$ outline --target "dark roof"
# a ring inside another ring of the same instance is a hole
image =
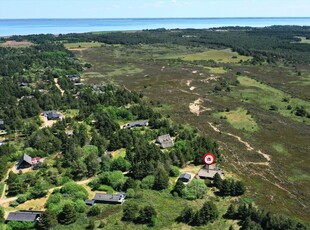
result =
[[[54,110],[50,110],[52,111],[44,111],[43,114],[48,120],[58,119],[60,118],[60,114],[56,111]]]
[[[159,136],[156,141],[156,143],[159,143],[160,144],[162,148],[166,148],[173,147],[174,145],[174,143],[170,135],[168,134],[160,136]]]
[[[191,179],[191,175],[187,173],[183,173],[185,174],[180,175],[179,179],[183,179],[190,180]]]
[[[40,217],[43,212],[37,211],[18,211],[16,212],[10,212],[6,220],[9,221],[26,221],[33,222],[37,221],[39,217]]]
[[[108,194],[96,193],[94,199],[92,200],[98,201],[109,202],[118,203],[122,203],[124,201],[125,195],[126,194]]]
[[[80,75],[76,74],[68,74],[70,75],[65,75],[69,78],[73,78],[80,77]]]
[[[95,204],[95,200],[85,200],[85,204],[88,205],[94,206],[93,205]]]
[[[139,121],[135,121],[128,124],[123,127],[127,128],[131,128],[135,127],[148,126],[148,120],[137,120]]]

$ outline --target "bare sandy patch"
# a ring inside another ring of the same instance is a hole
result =
[[[189,108],[191,113],[196,114],[198,116],[203,112],[211,110],[210,108],[207,108],[201,105],[204,102],[202,98],[198,98],[198,99],[194,101],[195,102],[189,104]]]

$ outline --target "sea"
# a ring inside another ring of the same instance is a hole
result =
[[[198,29],[231,26],[241,26],[262,27],[276,25],[289,25],[310,26],[310,17],[289,18],[283,17],[281,18],[143,18],[103,19],[0,19],[0,36],[22,35],[39,34],[57,34],[76,33],[93,32],[116,31],[124,31],[165,28],[166,29],[172,29],[181,28],[179,29],[192,28]]]

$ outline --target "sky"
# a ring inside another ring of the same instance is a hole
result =
[[[183,17],[310,17],[310,0],[0,0],[0,19],[42,18],[160,18]]]

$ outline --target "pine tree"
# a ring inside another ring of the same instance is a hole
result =
[[[187,224],[191,223],[193,219],[195,214],[193,209],[189,207],[185,207],[182,211],[179,217],[178,218],[179,221],[182,222],[187,223]]]
[[[224,218],[233,219],[234,219],[236,215],[236,209],[235,205],[231,204],[230,204],[227,210],[227,211],[224,216],[226,217]]]
[[[216,206],[213,202],[209,201],[208,201],[204,203],[203,207],[199,210],[200,216],[202,220],[202,223],[200,224],[206,224],[210,222],[212,223],[218,218],[219,214],[218,210]]]
[[[244,194],[246,189],[245,188],[244,184],[240,181],[237,181],[234,186],[234,194],[235,196],[239,196]]]
[[[221,189],[223,179],[222,181],[222,179],[220,175],[218,174],[220,173],[216,173],[214,177],[214,182],[213,183],[216,188]]]
[[[160,168],[155,175],[155,179],[153,188],[156,190],[162,190],[167,188],[168,187],[169,179],[168,173],[162,168]]]
[[[56,213],[53,212],[49,210],[46,210],[43,214],[39,222],[37,222],[36,229],[48,230],[49,229],[57,225],[57,217]]]
[[[63,224],[68,225],[74,223],[77,219],[77,214],[75,209],[73,205],[71,204],[66,204],[66,206],[65,204],[61,213],[60,213],[58,218],[60,223]]]
[[[173,192],[176,192],[180,197],[182,193],[182,191],[185,187],[184,183],[180,180],[178,180],[175,185],[174,190],[173,188]]]

